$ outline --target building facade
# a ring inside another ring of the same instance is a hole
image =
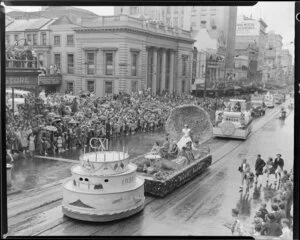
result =
[[[161,23],[165,25],[189,31],[191,30],[190,21],[191,10],[189,7],[175,6],[115,6],[114,9],[114,15],[122,15],[120,14],[129,15],[142,15],[148,18]]]
[[[258,54],[259,50],[257,44],[253,42],[254,43],[247,44],[249,43],[237,43],[236,46],[236,54],[237,54],[235,59],[236,69],[243,69],[247,71],[246,78],[246,82],[251,83],[258,83],[255,81],[257,81],[259,77],[258,68]],[[248,59],[247,60],[247,64],[244,64],[245,60],[244,58]]]
[[[139,6],[122,6],[114,8],[114,15],[125,14],[133,15],[138,14],[143,15],[162,23],[162,24],[190,31],[197,32],[201,29],[207,29],[211,36],[219,41],[224,42],[225,46],[224,51],[225,59],[225,67],[230,73],[234,67],[235,47],[236,24],[237,12],[237,7],[219,7],[213,6],[207,7],[193,6],[184,6],[186,7],[178,6],[157,7]]]
[[[129,93],[147,89],[151,89],[152,94],[159,94],[165,92],[180,94],[186,92],[190,92],[192,76],[192,54],[194,41],[191,37],[191,32],[164,26],[158,24],[148,23],[143,20],[124,15],[109,17],[100,17],[92,19],[82,19],[82,27],[73,28],[76,34],[76,56],[75,69],[74,92],[84,91],[93,92],[98,96],[103,96],[117,94],[121,92],[125,92]]]
[[[64,92],[68,90],[72,91],[72,86],[68,85],[68,81],[74,82],[75,68],[74,70],[76,45],[75,32],[71,29],[76,26],[72,23],[68,17],[64,16],[56,19],[41,18],[24,20],[14,20],[13,22],[6,26],[6,45],[7,49],[14,48],[16,44],[21,50],[26,44],[31,49],[32,49],[38,60],[38,68],[46,70],[45,76],[39,76],[39,84],[41,88],[45,88],[47,92],[55,92],[60,91]]]
[[[265,57],[266,67],[264,70],[265,82],[270,83],[281,84],[286,83],[287,74],[291,75],[291,70],[292,60],[290,55],[289,57],[289,53],[288,50],[284,50],[282,49],[283,45],[282,41],[283,39],[281,35],[277,34],[273,31],[269,31],[267,37],[267,41]]]
[[[257,56],[257,67],[256,82],[261,82],[262,80],[263,69],[265,68],[265,53],[267,41],[267,34],[266,32],[267,24],[261,19],[258,20],[251,17],[250,18],[242,15],[237,16],[236,40],[236,45],[239,46],[244,45],[246,50],[249,45],[256,45],[258,49]]]

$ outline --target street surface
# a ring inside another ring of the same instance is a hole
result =
[[[92,223],[75,220],[63,216],[61,208],[62,192],[61,184],[70,176],[70,167],[74,164],[59,161],[40,159],[29,160],[24,158],[22,162],[16,164],[14,171],[13,179],[19,179],[12,182],[25,189],[33,189],[9,196],[8,197],[8,216],[9,236],[17,235],[30,236],[44,236],[65,235],[69,236],[134,235],[231,235],[231,231],[222,225],[231,220],[231,209],[236,207],[240,209],[246,226],[251,223],[255,212],[263,201],[268,201],[273,192],[265,189],[266,183],[265,177],[260,178],[257,186],[262,185],[261,189],[253,192],[253,187],[248,194],[239,192],[241,177],[238,168],[243,158],[247,158],[253,170],[257,154],[261,154],[265,161],[269,156],[274,158],[277,153],[281,153],[285,163],[285,169],[290,170],[293,166],[293,153],[294,111],[288,110],[288,117],[284,120],[278,119],[280,107],[274,109],[268,109],[265,116],[254,121],[253,129],[249,138],[245,141],[225,139],[215,139],[210,141],[210,146],[212,150],[213,163],[204,173],[167,196],[163,198],[146,197],[145,209],[140,213],[130,218],[109,223]],[[163,140],[164,132],[130,137],[125,141],[115,145],[112,149],[121,149],[124,143],[128,145],[130,156],[136,157],[147,152],[156,140]],[[275,176],[271,176],[270,184]]]

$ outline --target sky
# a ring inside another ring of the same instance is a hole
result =
[[[295,2],[258,2],[255,6],[249,7],[238,7],[238,14],[244,15],[248,16],[248,17],[252,15],[252,18],[257,19],[262,18],[266,22],[268,26],[266,30],[271,31],[272,30],[279,34],[283,37],[283,48],[288,48],[294,57],[294,44],[289,44],[294,40],[295,32],[294,28],[295,20],[294,16],[295,10]],[[89,10],[99,15],[113,15],[113,7],[106,6],[108,7],[78,7],[84,9]],[[39,11],[41,7],[15,7],[5,6],[6,12],[17,10],[30,11]]]

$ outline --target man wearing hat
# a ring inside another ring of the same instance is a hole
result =
[[[279,237],[282,233],[282,232],[280,224],[277,223],[276,220],[274,213],[268,213],[266,219],[267,217],[267,221],[262,230],[262,235],[269,236]]]
[[[279,181],[280,181],[283,170],[284,165],[284,161],[281,157],[281,154],[277,154],[275,159],[274,162],[275,176],[276,180],[278,175],[279,177]]]

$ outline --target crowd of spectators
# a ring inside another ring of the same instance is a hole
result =
[[[255,237],[264,236],[276,237],[276,239],[289,240],[293,240],[293,218],[292,214],[293,210],[293,168],[289,172],[282,167],[285,166],[278,161],[276,161],[281,159],[281,155],[277,154],[275,161],[270,164],[270,157],[267,163],[262,166],[262,169],[265,165],[266,171],[260,170],[261,174],[256,174],[257,177],[266,173],[268,178],[265,178],[266,186],[264,189],[264,197],[265,201],[261,204],[260,208],[256,211],[250,227],[243,223],[240,219],[241,210],[238,208],[232,209],[232,215],[234,219],[233,223],[229,227],[231,230],[233,235],[246,236],[251,235]],[[257,186],[257,179],[256,177],[255,188],[253,194],[253,200],[258,188]],[[270,184],[272,175],[275,177],[274,182]],[[260,156],[259,154],[256,163],[259,163]],[[248,183],[246,193],[249,191]],[[248,165],[245,160],[243,164]],[[256,172],[257,170],[257,164],[256,165]],[[262,185],[259,188],[260,189]]]
[[[74,148],[81,148],[85,145],[89,145],[89,140],[93,137],[103,137],[111,139],[137,133],[154,131],[162,129],[168,117],[170,112],[173,108],[182,104],[194,104],[203,108],[209,112],[214,120],[214,113],[216,109],[224,108],[224,103],[227,99],[221,98],[216,99],[210,98],[197,98],[190,95],[174,96],[167,94],[160,96],[153,96],[146,91],[130,95],[126,94],[122,94],[104,97],[96,97],[91,94],[84,94],[77,96],[67,94],[63,95],[56,93],[47,95],[42,91],[37,99],[32,95],[28,95],[25,99],[25,104],[19,106],[18,114],[13,115],[11,111],[7,108],[6,115],[6,137],[7,149],[11,149],[13,153],[24,153],[28,152],[41,154],[58,153]]]

